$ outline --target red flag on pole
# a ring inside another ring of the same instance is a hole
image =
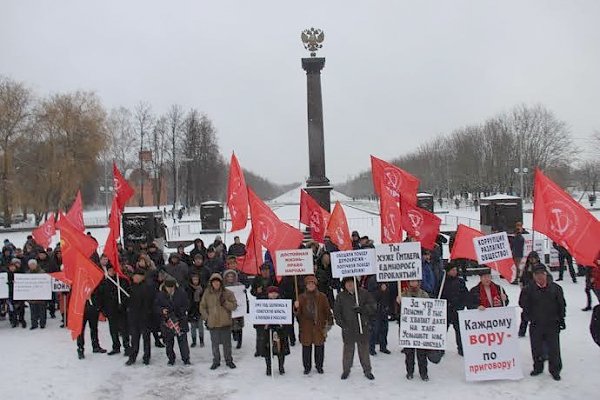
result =
[[[371,156],[372,177],[375,191],[381,198],[381,191],[386,189],[396,202],[399,202],[401,196],[412,204],[417,204],[417,194],[420,182],[418,178],[396,166],[373,156]]]
[[[40,226],[33,230],[32,235],[36,243],[40,245],[45,248],[49,247],[52,237],[56,232],[55,225],[55,221],[54,214],[51,214],[49,218]]]
[[[134,191],[127,181],[123,176],[117,167],[116,163],[113,162],[113,183],[115,194],[115,198],[117,202],[119,209],[122,213],[126,205],[128,200],[134,195]]]
[[[246,227],[248,218],[248,193],[243,172],[240,166],[236,156],[232,154],[230,166],[227,195],[227,206],[230,213],[232,224],[231,231],[236,231]]]
[[[478,237],[485,236],[482,232],[464,225],[460,224],[457,230],[450,258],[453,260],[458,259],[462,259],[477,260],[477,256],[473,240]],[[512,259],[507,259],[486,264],[487,266],[496,270],[503,278],[509,282],[513,282],[517,276],[517,270]]]
[[[76,247],[72,249],[72,256],[68,260],[64,258],[65,269],[73,270],[71,293],[68,309],[67,327],[71,330],[72,339],[76,339],[82,332],[85,307],[85,302],[89,300],[93,292],[104,278],[104,273],[87,257]]]
[[[127,280],[130,280],[123,272],[120,265],[117,243],[120,239],[120,213],[119,206],[116,196],[113,200],[109,221],[109,234],[106,241],[103,252],[109,260],[115,271],[120,276]]]
[[[340,250],[344,251],[353,249],[352,242],[346,217],[343,209],[340,203],[336,202],[335,206],[325,232],[325,236],[329,236],[331,240]]]
[[[331,214],[320,206],[318,202],[304,190],[301,190],[300,207],[300,222],[309,227],[310,227],[311,238],[322,244],[323,242],[325,231],[331,216]]]
[[[403,236],[401,221],[401,211],[396,200],[393,197],[387,190],[382,190],[380,196],[380,214],[381,236],[381,243],[397,243],[402,242]]]
[[[430,250],[434,248],[440,229],[441,219],[434,214],[426,210],[411,204],[403,198],[401,203],[402,225],[409,235],[420,241],[423,248]]]
[[[254,234],[254,232],[251,228],[246,244],[246,255],[237,257],[238,265],[238,270],[248,275],[255,276],[259,274],[259,267],[263,264],[264,260],[263,259],[262,246],[258,244]]]
[[[297,249],[303,240],[303,235],[299,230],[286,223],[282,222],[268,206],[248,187],[248,196],[252,222],[252,229],[256,238],[256,243],[261,245],[268,249],[270,253],[274,256],[277,250],[284,250]]]
[[[75,261],[76,251],[83,253],[88,258],[96,251],[98,244],[95,240],[77,229],[72,224],[61,212],[55,226],[60,230],[60,237],[61,249],[63,257],[64,272],[68,279],[73,280],[74,272],[69,266],[74,264]]]
[[[533,229],[546,235],[555,242],[564,247],[574,256],[579,264],[588,265],[595,265],[600,249],[600,243],[598,239],[600,235],[600,222],[586,209],[545,175],[537,168],[535,174],[534,192]]]
[[[82,203],[81,192],[78,190],[75,200],[68,212],[67,211],[66,217],[71,223],[75,228],[82,232],[86,229],[85,228],[83,217],[83,207]]]

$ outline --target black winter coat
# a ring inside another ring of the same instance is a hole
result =
[[[167,318],[171,318],[174,323],[178,321],[182,332],[186,332],[189,330],[187,314],[189,306],[188,297],[184,289],[177,286],[172,296],[167,293],[165,288],[163,287],[156,296],[155,303],[155,311],[160,317],[162,326],[166,326]],[[167,309],[167,316],[165,317],[163,313],[163,309]]]
[[[353,341],[358,339],[360,335],[358,317],[356,309],[356,300],[355,295],[345,291],[340,292],[335,300],[334,313],[335,323],[342,328],[343,341]],[[369,335],[370,322],[376,314],[377,305],[372,295],[366,290],[358,288],[358,294],[363,335]]]
[[[457,312],[464,309],[469,304],[469,293],[463,279],[459,277],[451,277],[447,275],[442,293],[441,298],[447,300],[447,304],[448,320],[457,320],[458,316]]]
[[[256,276],[252,284],[251,290],[251,294],[258,299],[267,299],[267,288],[270,286],[278,286],[275,282],[271,277],[266,279],[261,276]],[[261,292],[259,294],[258,289],[261,288]]]
[[[118,289],[116,285],[106,278],[98,287],[98,297],[102,313],[108,318],[118,317],[118,316],[127,311],[127,306],[129,299],[125,294],[121,293],[121,303],[119,306],[118,297]],[[122,278],[119,283],[122,289],[129,293],[130,289],[130,285],[128,281]]]
[[[534,283],[523,289],[520,296],[519,303],[527,320],[534,326],[550,329],[558,329],[560,321],[564,321],[566,313],[566,301],[565,301],[562,288],[553,282],[549,282],[543,289]]]
[[[153,310],[153,300],[155,295],[153,286],[145,282],[141,282],[140,284],[133,283],[130,288],[130,296],[128,306],[128,319],[130,326],[140,329],[150,328],[152,322]]]

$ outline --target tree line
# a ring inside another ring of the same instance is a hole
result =
[[[471,194],[475,196],[504,193],[520,195],[520,175],[514,169],[529,170],[524,176],[524,189],[522,195],[527,198],[532,195],[534,171],[535,167],[541,168],[563,186],[576,187],[583,190],[591,190],[596,187],[600,170],[597,163],[578,159],[579,151],[575,145],[566,122],[561,120],[551,111],[541,104],[516,106],[509,111],[487,119],[482,123],[465,126],[445,135],[441,135],[421,145],[414,151],[390,161],[421,179],[420,190],[431,193],[440,198],[452,198]],[[372,197],[374,193],[370,171],[365,171],[336,188],[355,198]]]
[[[107,110],[98,96],[91,91],[78,91],[40,96],[24,83],[0,75],[0,213],[3,225],[9,227],[15,213],[34,213],[38,222],[50,211],[68,208],[74,199],[77,189],[81,189],[85,205],[101,204],[104,196],[99,189],[112,186],[112,162],[115,161],[120,170],[133,177],[129,172],[134,171],[156,181],[154,200],[160,199],[160,187],[167,187],[169,202],[177,201],[187,207],[194,207],[207,200],[224,200],[227,183],[228,161],[220,152],[217,130],[210,118],[196,109],[185,111],[178,105],[173,105],[164,113],[155,113],[149,103],[141,102],[132,109],[121,107]],[[292,185],[278,185],[246,170],[246,180],[262,198],[269,199],[289,190]],[[140,153],[150,155],[140,163]],[[141,179],[140,184],[148,183],[146,179]],[[138,205],[144,205],[140,196]]]

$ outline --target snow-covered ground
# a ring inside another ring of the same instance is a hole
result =
[[[391,355],[379,354],[371,358],[376,381],[370,382],[364,378],[357,356],[348,381],[340,381],[342,348],[341,331],[337,326],[332,329],[326,344],[325,375],[318,375],[314,372],[307,376],[302,374],[301,349],[297,344],[286,361],[286,375],[267,377],[263,358],[254,358],[254,329],[250,326],[244,327],[244,343],[242,349],[234,351],[234,360],[238,368],[233,371],[224,366],[214,371],[209,370],[211,360],[210,339],[206,333],[206,347],[191,349],[192,366],[184,367],[178,357],[176,365],[169,368],[164,350],[153,347],[151,365],[145,366],[139,362],[131,367],[124,366],[125,358],[121,355],[92,354],[88,335],[85,361],[77,359],[75,342],[71,341],[68,330],[58,328],[60,320],[49,320],[47,329],[31,331],[20,328],[11,329],[7,321],[0,321],[0,373],[3,378],[0,387],[0,398],[9,400],[16,399],[252,399],[278,398],[295,399],[381,399],[400,398],[465,399],[571,399],[576,400],[597,398],[599,392],[593,380],[600,376],[600,349],[593,343],[588,330],[590,314],[579,310],[584,304],[583,281],[576,284],[568,282],[563,284],[568,306],[566,323],[567,329],[561,336],[564,368],[561,382],[554,382],[548,373],[535,378],[529,377],[531,362],[529,342],[525,337],[520,342],[524,379],[520,381],[498,381],[482,383],[465,383],[462,358],[457,355],[453,332],[449,331],[446,357],[437,365],[429,365],[430,381],[426,383],[417,378],[412,382],[405,379],[404,356],[397,345],[398,325],[391,322],[389,336]],[[102,347],[111,348],[107,322],[100,322],[100,339]],[[518,295],[518,287],[504,284],[510,299],[515,305]],[[468,283],[473,286],[479,278],[471,278]]]

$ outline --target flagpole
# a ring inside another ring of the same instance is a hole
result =
[[[227,237],[227,217],[228,209],[227,202],[225,203],[224,218],[224,228],[223,243],[225,246],[226,247],[227,245],[227,241],[226,243]]]
[[[356,278],[356,276],[353,277],[354,282],[355,292],[356,306],[360,306],[359,302],[358,291],[358,286]],[[359,326],[359,333],[362,334],[363,334],[362,323],[361,313],[357,313],[358,320]]]
[[[117,287],[119,290],[117,291],[118,297],[118,304],[120,305],[122,304],[121,295],[120,278],[118,273],[116,274],[117,280]]]

